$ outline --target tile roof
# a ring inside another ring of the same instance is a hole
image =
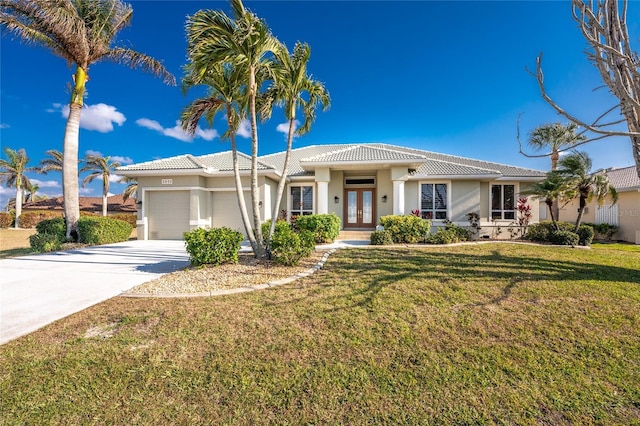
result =
[[[617,169],[610,169],[606,171],[608,177],[611,185],[619,191],[638,189],[640,190],[640,179],[638,176],[635,165],[628,167]]]
[[[417,169],[414,175],[455,176],[485,176],[497,175],[516,178],[527,177],[544,178],[545,173],[540,171],[451,155],[392,145],[366,143],[368,144],[338,144],[316,145],[292,149],[288,176],[313,176],[314,172],[305,170],[302,166],[324,163],[366,163],[403,162],[416,165]],[[126,166],[118,168],[117,172],[138,171],[191,170],[203,170],[207,168],[223,171],[232,171],[231,151],[194,157],[190,155],[185,155]],[[280,171],[284,168],[285,152],[259,156],[259,170],[273,169]],[[240,169],[245,171],[250,169],[250,157],[239,152]]]
[[[152,171],[175,170],[203,170],[207,168],[219,171],[232,171],[232,151],[226,151],[224,152],[204,155],[196,157],[188,154],[124,166],[117,169],[118,172],[137,171]],[[239,152],[238,159],[240,170],[250,170],[251,164],[251,157]],[[264,170],[271,169],[272,167],[258,161],[258,170]]]
[[[107,197],[107,211],[112,212],[135,213],[137,210],[135,198],[128,198],[125,202],[123,198],[123,194],[119,194]],[[64,210],[64,206],[63,197],[58,197],[54,198],[49,198],[23,204],[23,210]],[[80,211],[102,212],[102,197],[84,197],[80,196],[79,201]]]

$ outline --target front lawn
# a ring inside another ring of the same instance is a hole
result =
[[[356,249],[338,251],[330,257],[324,269],[309,277],[275,289],[222,297],[193,299],[112,299],[0,347],[0,424],[513,424],[640,424],[640,253],[499,244],[452,247]]]

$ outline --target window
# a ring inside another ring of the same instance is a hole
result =
[[[290,212],[291,216],[309,215],[313,213],[313,186],[290,186],[291,204],[291,210]]]
[[[516,216],[515,209],[516,209],[515,200],[515,185],[512,184],[508,185],[491,185],[491,218],[495,220],[503,219],[506,220],[514,220]]]
[[[443,183],[424,183],[420,185],[421,192],[420,197],[420,213],[422,218],[429,219],[443,220],[447,218],[447,209],[448,205],[447,200],[447,184]]]

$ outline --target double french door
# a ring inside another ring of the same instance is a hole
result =
[[[375,227],[375,189],[359,188],[355,189],[345,189],[345,197],[344,228],[361,228],[370,229]]]

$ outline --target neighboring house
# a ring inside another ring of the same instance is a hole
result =
[[[544,179],[545,172],[387,144],[343,144],[310,146],[293,150],[287,180],[287,186],[280,208],[289,215],[336,213],[340,218],[344,229],[374,229],[382,215],[409,214],[418,209],[423,217],[431,219],[434,226],[442,225],[445,218],[461,225],[469,225],[467,214],[473,212],[480,213],[484,235],[491,235],[492,217],[500,226],[507,226],[516,219],[516,203],[518,194],[527,184]],[[116,173],[137,179],[140,207],[138,213],[138,236],[143,239],[181,239],[184,232],[197,227],[214,227],[227,226],[244,232],[237,201],[232,169],[232,154],[228,151],[195,157],[190,154],[120,167]],[[265,221],[270,218],[278,180],[282,174],[285,152],[258,157],[260,216]],[[238,153],[245,198],[251,216],[249,175],[250,156]],[[538,221],[538,202],[533,203],[533,223]]]
[[[582,221],[595,224],[606,223],[618,226],[618,233],[612,238],[640,244],[640,182],[634,165],[629,167],[607,169],[606,173],[612,186],[617,190],[619,200],[615,204],[609,199],[600,207],[595,200],[587,204]],[[570,222],[577,220],[578,199],[564,206],[561,203],[560,220]]]
[[[125,202],[122,194],[107,197],[108,204],[107,209],[107,214],[124,213],[136,213],[136,199],[130,198]],[[23,212],[38,210],[51,210],[63,212],[64,206],[63,197],[58,197],[54,198],[49,198],[23,204]],[[102,215],[102,197],[79,197],[79,206],[81,211],[96,213]]]

